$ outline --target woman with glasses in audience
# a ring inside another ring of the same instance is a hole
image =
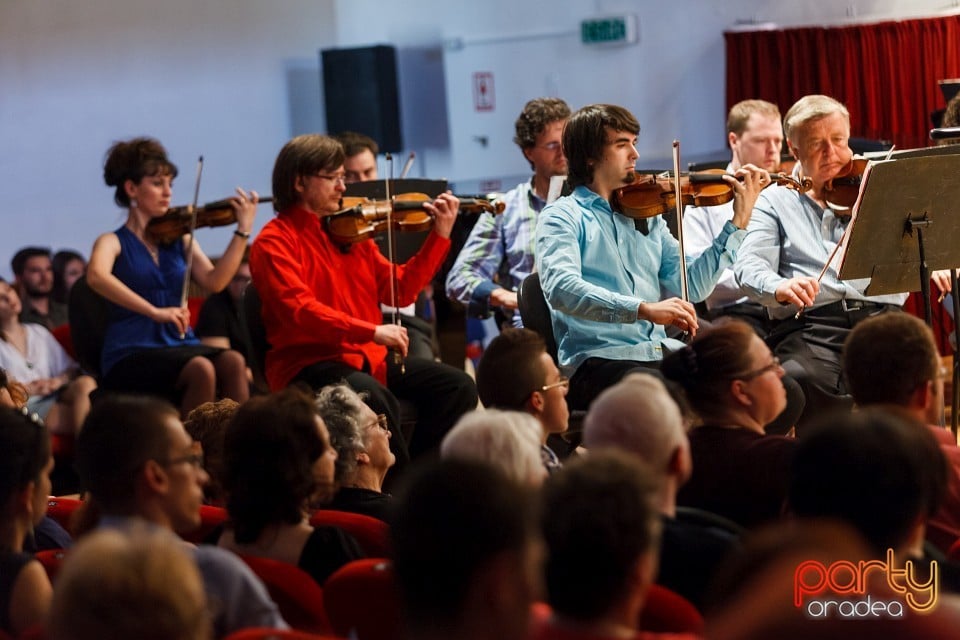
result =
[[[321,584],[337,569],[350,561],[364,557],[354,537],[335,527],[312,527],[309,521],[312,506],[328,502],[334,492],[334,466],[338,455],[330,444],[326,426],[316,411],[312,397],[297,389],[289,388],[274,394],[252,398],[238,409],[227,428],[224,444],[224,475],[222,483],[227,496],[228,521],[217,545],[240,554],[269,558],[298,566]]]
[[[238,352],[202,345],[191,330],[189,309],[181,303],[186,273],[204,289],[215,293],[225,288],[237,271],[252,229],[258,196],[238,188],[232,200],[238,227],[215,267],[189,233],[166,244],[148,232],[149,222],[166,214],[172,203],[172,185],[178,171],[159,142],[148,137],[115,143],[108,152],[104,168],[105,184],[115,188],[114,203],[127,209],[125,223],[116,230],[103,234],[95,241],[86,275],[90,287],[109,301],[108,321],[101,360],[101,386],[112,390],[157,394],[176,400],[183,418],[195,407],[223,395],[242,403],[249,397],[245,361]]]
[[[786,408],[786,392],[781,381],[785,371],[763,340],[743,321],[721,321],[712,327],[699,332],[690,344],[664,358],[661,369],[664,376],[680,386],[699,423],[689,433],[693,469],[692,478],[679,490],[677,505],[695,507],[723,515],[748,528],[780,516],[796,441],[791,437],[765,434],[764,427]]]
[[[342,383],[327,386],[320,391],[316,399],[316,406],[329,432],[332,445],[337,453],[335,469],[336,494],[328,507],[332,509],[363,514],[383,520],[388,519],[388,511],[392,503],[392,496],[383,491],[384,478],[397,459],[388,446],[391,436],[385,414],[376,414],[350,386]]]
[[[44,622],[52,596],[51,584],[43,567],[31,554],[24,552],[24,540],[45,515],[47,502],[51,489],[50,474],[54,466],[48,434],[40,419],[22,409],[0,408],[0,514],[0,631],[16,636]]]

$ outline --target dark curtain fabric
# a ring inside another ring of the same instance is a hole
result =
[[[945,106],[937,80],[960,77],[960,15],[836,27],[814,27],[725,33],[726,49],[726,96],[728,108],[740,100],[751,98],[765,99],[779,105],[783,114],[801,96],[817,93],[829,95],[845,104],[851,113],[852,136],[893,142],[901,149],[929,146],[930,113]]]

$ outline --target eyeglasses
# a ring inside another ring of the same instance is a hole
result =
[[[346,174],[338,174],[332,175],[322,174],[318,174],[314,174],[314,177],[325,179],[335,183],[338,183],[342,185],[346,185]]]
[[[551,152],[555,153],[561,149],[561,143],[557,141],[553,141],[542,145],[537,145],[537,148],[543,149]]]
[[[773,357],[772,362],[765,366],[736,377],[737,379],[744,380],[750,380],[771,371],[775,371],[782,368],[781,362],[778,357]]]
[[[567,389],[569,388],[569,380],[566,376],[561,376],[557,382],[545,385],[542,386],[540,390],[544,392],[554,388],[561,387]]]
[[[374,421],[364,427],[368,429],[378,427],[384,431],[389,431],[388,422],[388,417],[384,414],[378,414],[375,421]]]

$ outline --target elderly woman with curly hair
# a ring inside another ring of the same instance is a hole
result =
[[[333,469],[337,454],[330,444],[326,427],[314,406],[312,397],[296,389],[289,388],[274,394],[255,397],[240,406],[227,428],[224,444],[224,469],[223,484],[227,497],[228,522],[217,544],[238,554],[268,558],[299,566],[321,584],[337,569],[348,562],[363,557],[358,544],[350,535],[336,527],[312,527],[309,522],[311,505],[329,500],[333,487]]]
[[[387,520],[393,497],[383,491],[384,480],[389,470],[395,464],[395,456],[390,450],[389,443],[391,434],[387,427],[385,416],[376,414],[349,385],[341,383],[324,387],[316,397],[316,406],[328,429],[332,445],[337,452],[335,468],[335,480],[339,488],[328,508],[363,514],[383,520]]]

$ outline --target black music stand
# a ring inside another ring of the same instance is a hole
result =
[[[955,215],[956,203],[960,197],[960,183],[955,179],[960,173],[960,155],[948,154],[911,157],[872,164],[865,175],[859,198],[854,208],[849,235],[838,272],[839,279],[871,278],[865,292],[868,296],[921,291],[928,325],[932,322],[929,278],[932,270],[960,268],[960,216]],[[957,430],[956,411],[960,407],[955,399],[952,426],[955,435]]]

